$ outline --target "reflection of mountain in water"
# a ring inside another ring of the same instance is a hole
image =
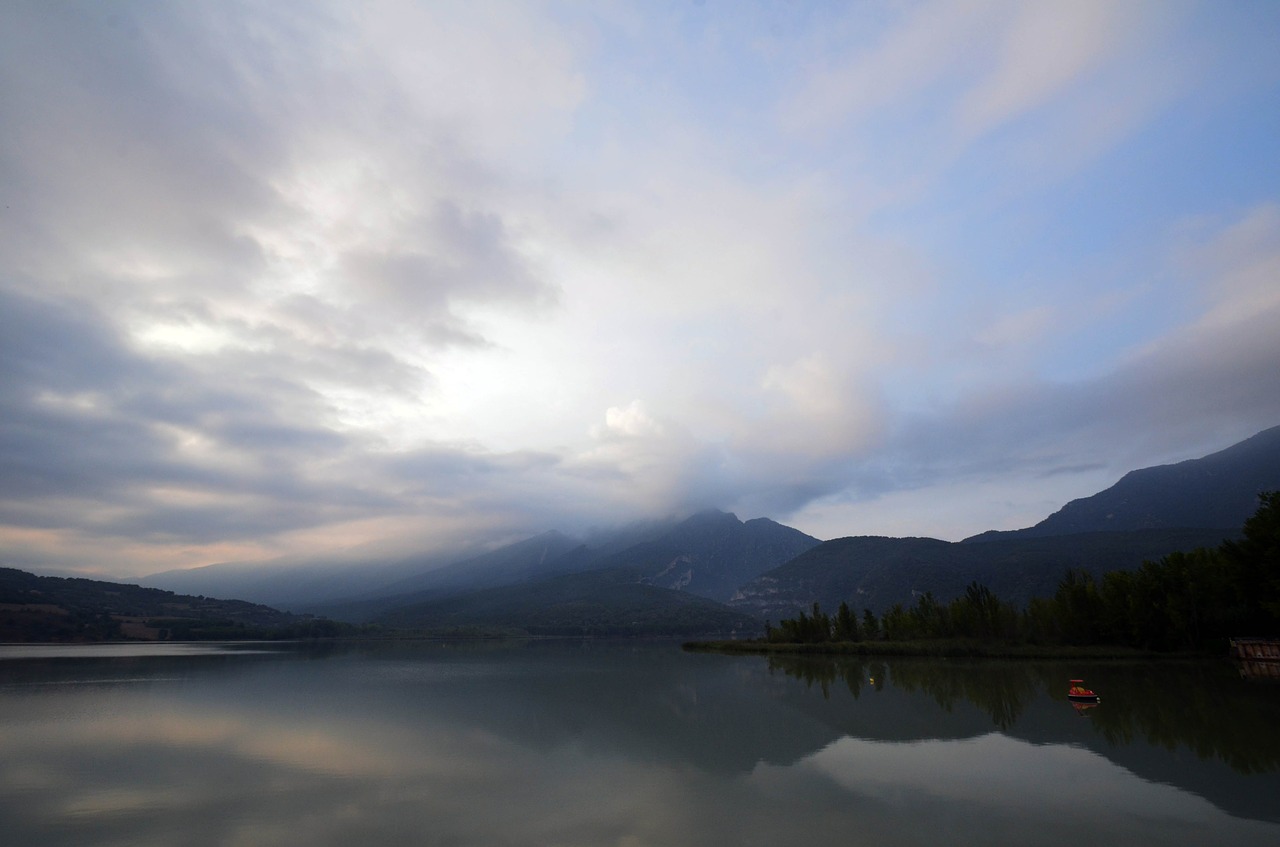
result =
[[[820,721],[799,714],[767,695],[766,686],[790,688],[795,684],[784,676],[772,680],[754,657],[731,658],[681,653],[675,645],[659,647],[603,641],[563,641],[488,648],[463,643],[436,647],[427,665],[419,646],[375,647],[351,671],[373,677],[361,680],[360,687],[386,701],[406,700],[405,709],[429,709],[433,721],[477,724],[511,741],[541,751],[582,743],[606,753],[613,749],[634,760],[691,764],[710,773],[747,773],[760,761],[787,763],[830,742],[833,731]],[[404,674],[423,676],[406,680]]]
[[[1223,663],[1101,664],[1086,667],[1055,663],[895,659],[890,662],[812,657],[770,658],[675,653],[674,649],[612,642],[536,642],[518,646],[439,645],[425,663],[420,646],[361,648],[362,661],[352,664],[357,689],[389,706],[401,700],[405,709],[428,710],[433,721],[476,724],[522,745],[544,751],[576,743],[642,760],[690,765],[713,773],[749,773],[758,763],[792,764],[846,736],[880,742],[971,739],[994,731],[1038,745],[1071,745],[1089,749],[1144,779],[1191,791],[1238,817],[1280,821],[1280,736],[1272,722],[1278,690],[1248,685]],[[1103,705],[1080,717],[1065,698],[1067,679],[1081,674],[1103,694]]]
[[[523,649],[494,649],[485,654],[457,645],[446,660],[465,667],[481,659],[486,673],[459,686],[424,681],[418,702],[429,701],[437,719],[480,722],[494,732],[539,750],[584,743],[639,759],[689,764],[714,773],[750,772],[758,763],[791,764],[847,735],[881,743],[978,738],[994,731],[1038,745],[1071,745],[1089,749],[1143,778],[1193,792],[1232,814],[1261,820],[1280,821],[1280,737],[1271,721],[1278,691],[1244,684],[1225,663],[1067,665],[1054,663],[940,661],[921,659],[873,661],[683,654],[675,658],[664,649],[604,642],[529,644]],[[1079,675],[1103,693],[1103,705],[1080,717],[1065,698],[1067,679]],[[420,655],[383,652],[380,658],[394,666],[401,659],[420,667]],[[387,696],[407,696],[399,684]]]
[[[595,754],[731,776],[757,773],[761,765],[792,765],[849,738],[887,746],[930,739],[953,742],[999,735],[1030,744],[1075,747],[1094,752],[1146,781],[1164,783],[1200,796],[1233,816],[1280,821],[1280,739],[1273,722],[1280,687],[1246,684],[1224,663],[1066,665],[1052,663],[951,661],[896,659],[890,662],[681,653],[674,645],[560,641],[494,644],[354,644],[288,654],[234,655],[6,665],[0,668],[0,687],[77,682],[76,691],[149,679],[165,686],[165,696],[218,715],[219,708],[250,723],[264,716],[308,715],[338,728],[357,722],[406,739],[421,730],[488,735],[539,753],[582,747]],[[1065,698],[1066,680],[1081,675],[1103,695],[1102,705],[1080,718]]]

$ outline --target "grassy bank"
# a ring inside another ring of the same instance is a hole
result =
[[[1124,659],[1183,656],[1187,654],[1156,653],[1118,646],[1057,646],[995,643],[960,639],[900,642],[875,641],[869,642],[784,643],[749,640],[692,641],[683,643],[683,649],[692,652],[712,652],[730,654],[797,655],[913,656],[1030,659]]]

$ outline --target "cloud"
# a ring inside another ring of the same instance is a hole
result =
[[[760,381],[766,412],[740,446],[752,449],[786,454],[789,462],[801,457],[822,461],[860,451],[879,440],[884,425],[881,400],[869,386],[860,384],[820,351],[788,364],[771,366]]]
[[[1025,345],[1043,337],[1052,327],[1056,316],[1051,308],[1046,306],[1039,306],[1019,312],[1000,316],[992,323],[977,333],[976,340],[983,345],[1001,350],[1006,350],[1011,347]]]
[[[247,377],[235,386],[220,385],[183,366],[136,355],[89,311],[79,313],[0,291],[7,328],[3,338],[8,367],[3,385],[6,512],[25,512],[41,501],[57,504],[68,498],[92,498],[112,507],[75,514],[61,511],[59,520],[111,534],[172,533],[189,539],[258,532],[269,522],[262,504],[248,506],[235,521],[243,525],[237,530],[205,507],[164,504],[184,489],[212,496],[270,498],[273,503],[324,498],[321,489],[310,490],[299,468],[313,455],[340,453],[348,444],[338,433],[284,416],[321,405],[304,391]],[[273,516],[278,522],[289,509],[281,504]],[[179,512],[200,520],[173,521]]]
[[[1200,330],[1206,332],[1227,332],[1236,324],[1273,314],[1280,308],[1280,290],[1275,283],[1280,276],[1280,203],[1266,202],[1252,209],[1217,233],[1211,233],[1208,241],[1194,242],[1181,250],[1176,262],[1184,272],[1199,280],[1209,307],[1199,322]]]
[[[858,175],[860,201],[870,213],[929,203],[955,179],[965,184],[964,204],[1001,199],[1060,181],[1113,150],[1198,85],[1194,69],[1203,69],[1204,58],[1179,41],[1188,16],[1185,5],[1093,2],[1067,3],[963,2],[932,0],[904,6],[901,14],[874,19],[854,10],[804,62],[777,114],[782,128]]]
[[[1097,71],[1121,41],[1126,17],[1132,11],[1104,2],[1077,2],[1069,5],[1017,4],[1011,9],[1010,19],[998,36],[996,67],[960,98],[955,119],[963,135],[971,138],[982,135],[1028,111],[1038,108]]]
[[[660,436],[663,428],[645,412],[640,401],[634,400],[624,407],[610,407],[605,413],[605,431],[624,437]]]
[[[969,61],[971,46],[984,40],[999,7],[993,3],[967,3],[946,1],[918,4],[899,20],[887,26],[859,31],[857,40],[850,39],[848,51],[825,62],[818,61],[797,96],[785,102],[781,116],[785,126],[796,131],[827,131],[839,125],[857,123],[871,112],[914,100],[917,95],[945,81],[954,64]],[[868,38],[876,43],[868,47]]]
[[[719,13],[714,9],[586,8],[524,4],[13,4],[0,28],[0,108],[14,119],[0,140],[0,519],[10,560],[134,570],[355,546],[474,543],[713,506],[821,524],[836,535],[940,515],[967,485],[980,492],[939,533],[969,534],[1003,521],[1038,519],[1048,501],[1146,461],[1195,455],[1275,422],[1277,207],[1264,151],[1217,158],[1220,138],[1259,136],[1268,74],[1240,75],[1242,66],[1270,68],[1260,39],[1233,68],[1232,97],[1214,97],[1226,34],[1255,21],[1235,10],[1217,32],[1192,30],[1198,8],[992,2]],[[1209,132],[1185,122],[1158,122],[1191,102]]]
[[[827,463],[827,484],[813,488],[793,506],[792,523],[818,535],[921,534],[914,504],[930,503],[930,535],[956,540],[986,528],[1011,529],[1031,525],[1069,500],[1101,491],[1131,469],[1194,458],[1228,446],[1280,421],[1280,305],[1273,282],[1280,265],[1280,215],[1269,201],[1230,218],[1171,224],[1168,247],[1145,290],[1110,305],[1130,327],[1145,326],[1150,334],[1093,367],[1064,378],[1038,372],[1036,362],[1045,348],[1091,344],[1099,314],[1093,303],[1073,303],[1057,315],[1042,307],[1001,316],[977,334],[983,344],[977,356],[964,344],[951,349],[974,369],[958,387],[916,411],[890,403],[891,414],[870,450],[851,450]],[[1170,297],[1189,297],[1181,318],[1145,325],[1142,313],[1162,309]]]

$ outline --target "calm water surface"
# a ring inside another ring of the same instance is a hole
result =
[[[1247,682],[1229,664],[1100,665],[906,660],[887,662],[790,661],[682,653],[674,643],[534,642],[494,644],[409,643],[316,648],[247,646],[0,647],[0,832],[6,845],[595,845],[970,844],[1065,845],[1122,843],[1280,845],[1280,685]],[[1066,679],[1081,675],[1104,696],[1100,706],[1080,712],[1065,699]]]

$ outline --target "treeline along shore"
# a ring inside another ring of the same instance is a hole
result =
[[[1280,636],[1280,492],[1262,492],[1258,511],[1244,523],[1241,537],[1214,547],[1174,553],[1133,570],[1113,570],[1098,578],[1081,571],[1067,571],[1053,596],[1033,598],[1023,609],[1000,599],[984,586],[973,581],[961,595],[944,604],[926,592],[910,608],[898,602],[878,617],[865,608],[859,616],[845,601],[831,614],[814,604],[810,612],[765,626],[762,639],[688,642],[685,648],[736,652],[1039,657],[1044,656],[1131,656],[1143,653],[1226,653],[1230,638],[1244,636],[1270,638]]]

